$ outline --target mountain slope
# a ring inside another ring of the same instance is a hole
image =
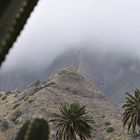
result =
[[[123,104],[125,92],[130,92],[140,87],[140,59],[127,55],[129,54],[120,53],[122,54],[110,52],[106,53],[96,50],[89,48],[78,49],[74,48],[75,49],[68,50],[56,57],[52,63],[44,69],[36,70],[37,69],[29,70],[23,70],[18,68],[12,69],[6,72],[1,72],[0,75],[0,89],[3,90],[7,90],[22,89],[34,81],[39,80],[45,80],[67,65],[72,65],[84,75],[98,88],[113,102],[113,104],[120,107]]]
[[[90,49],[84,49],[78,50],[74,49],[65,52],[56,58],[50,66],[50,67],[46,69],[46,72],[44,72],[45,77],[47,77],[59,70],[63,67],[67,65],[72,65],[83,74],[91,81],[104,93],[110,98],[115,105],[121,105],[124,99],[124,94],[126,91],[128,92],[140,87],[140,60],[134,57],[125,54],[111,53],[105,53],[97,51]]]
[[[36,117],[43,117],[49,120],[49,119],[53,117],[58,110],[61,103],[65,104],[70,103],[76,101],[80,102],[82,104],[87,106],[87,109],[93,117],[95,121],[95,125],[93,127],[97,130],[93,134],[94,140],[127,140],[127,136],[123,134],[122,125],[119,112],[115,108],[98,89],[82,76],[81,74],[71,67],[67,67],[55,75],[54,75],[47,81],[42,82],[38,81],[29,86],[24,90],[18,93],[1,92],[0,104],[0,108],[1,120],[7,121],[8,126],[3,132],[7,136],[8,140],[13,140],[18,130],[23,122],[27,119],[33,116]],[[51,140],[54,136],[54,131],[51,131]]]

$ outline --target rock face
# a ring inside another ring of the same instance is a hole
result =
[[[59,107],[62,103],[65,104],[73,102],[79,102],[83,105],[86,105],[90,113],[93,117],[95,121],[95,125],[93,126],[96,130],[92,137],[96,140],[127,140],[126,134],[124,134],[119,112],[116,109],[98,89],[87,80],[78,72],[74,69],[72,67],[68,66],[58,73],[54,75],[46,81],[38,81],[27,87],[25,90],[17,92],[1,92],[0,95],[0,124],[0,134],[3,138],[0,137],[0,140],[8,140],[14,140],[17,132],[25,120],[26,120],[32,117],[42,117],[48,119],[46,120],[52,119],[55,113],[58,112]],[[53,136],[55,132],[51,126],[51,139],[53,140]],[[6,138],[4,139],[4,135]]]
[[[65,66],[69,64],[70,65],[72,65],[83,74],[97,87],[113,102],[113,104],[120,107],[123,104],[125,92],[130,92],[134,90],[139,87],[140,83],[140,60],[136,58],[130,56],[126,54],[112,53],[103,53],[100,51],[85,48],[85,49],[78,50],[74,49],[67,51],[56,58],[50,66],[50,67],[46,69],[46,73],[44,73],[45,77],[47,77],[61,69]]]
[[[131,56],[119,54],[120,53],[110,53],[106,54],[96,50],[90,49],[92,48],[79,49],[73,48],[75,49],[68,50],[57,57],[56,58],[45,70],[43,69],[37,71],[34,69],[31,71],[19,69],[19,68],[12,69],[8,70],[10,71],[0,72],[0,89],[2,90],[21,89],[25,87],[34,81],[39,80],[45,80],[67,65],[72,65],[79,71],[86,76],[88,80],[92,81],[92,83],[102,91],[113,103],[115,105],[120,107],[123,104],[125,92],[130,92],[134,90],[139,87],[140,83],[140,59],[132,58]]]

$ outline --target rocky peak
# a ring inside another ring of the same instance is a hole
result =
[[[65,67],[65,68],[55,75],[52,77],[56,77],[54,78],[58,77],[58,79],[64,82],[68,82],[68,81],[72,82],[81,81],[85,80],[84,76],[79,72],[72,66],[69,65]]]
[[[0,108],[1,119],[8,124],[8,128],[3,131],[0,130],[0,132],[7,137],[7,140],[13,140],[15,137],[17,132],[22,124],[28,119],[35,116],[40,117],[46,118],[47,120],[51,119],[58,110],[60,105],[74,102],[78,102],[83,105],[86,105],[88,111],[93,117],[95,121],[95,125],[93,126],[96,130],[96,132],[93,136],[95,140],[127,140],[127,138],[122,132],[122,124],[118,110],[112,105],[110,101],[108,101],[104,95],[82,75],[71,66],[67,66],[61,71],[49,78],[49,80],[42,82],[36,82],[19,93],[14,93],[10,94],[5,98],[0,97],[0,103],[1,101]],[[51,137],[55,132],[52,126],[51,131]]]

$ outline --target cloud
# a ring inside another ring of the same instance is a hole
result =
[[[140,0],[131,1],[133,0],[58,0],[40,0],[37,7],[35,9],[24,30],[18,39],[10,53],[3,67],[22,67],[41,68],[46,65],[48,65],[55,56],[59,54],[64,50],[73,46],[74,47],[85,46],[87,45],[82,45],[88,43],[95,48],[106,51],[129,52],[130,55],[138,55],[140,50],[140,40],[139,42],[140,34]]]

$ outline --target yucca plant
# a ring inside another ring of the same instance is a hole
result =
[[[55,115],[55,118],[51,120],[51,122],[55,122],[55,128],[57,129],[56,136],[58,139],[63,140],[76,140],[77,136],[82,140],[85,140],[89,138],[92,138],[92,135],[93,127],[91,126],[94,122],[92,117],[88,115],[88,112],[86,110],[86,106],[81,105],[78,103],[73,103],[67,106],[65,105],[61,105],[60,108],[60,113]]]
[[[126,93],[126,95],[127,95],[125,104],[123,106],[124,111],[123,114],[123,124],[125,128],[126,124],[128,124],[128,133],[129,131],[132,127],[132,131],[135,132],[137,126],[140,127],[140,90],[136,89],[133,95],[129,94],[131,93]]]
[[[48,140],[49,138],[49,127],[48,122],[44,119],[40,119],[36,118],[36,119],[27,120],[20,130],[16,138],[16,140]]]

